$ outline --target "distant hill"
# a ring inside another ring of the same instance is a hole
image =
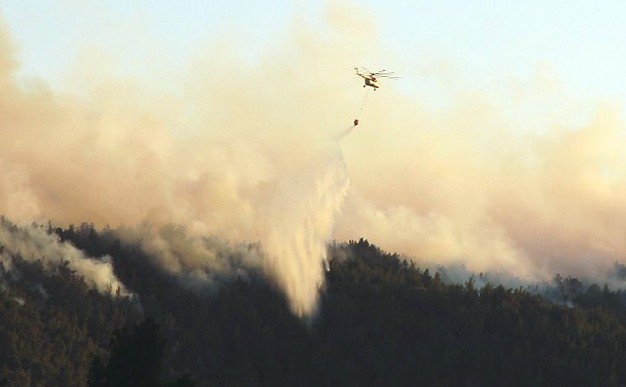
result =
[[[0,381],[9,386],[160,385],[232,385],[345,386],[418,385],[455,386],[626,385],[626,305],[624,293],[600,285],[587,285],[573,278],[555,278],[549,298],[526,290],[487,285],[478,289],[471,280],[464,284],[445,284],[442,279],[363,240],[334,244],[330,249],[330,263],[317,317],[306,322],[294,316],[280,290],[260,273],[223,283],[212,293],[181,287],[177,280],[154,265],[154,260],[138,247],[122,243],[112,234],[85,224],[79,227],[55,228],[48,226],[46,230],[93,257],[112,256],[115,275],[134,296],[130,297],[111,288],[109,292],[95,291],[68,265],[60,262],[51,271],[44,260],[31,260],[0,250],[4,262],[0,267]]]

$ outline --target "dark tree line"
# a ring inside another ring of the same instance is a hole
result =
[[[333,246],[318,317],[308,323],[293,316],[281,291],[261,274],[225,283],[210,295],[180,286],[176,278],[160,270],[139,246],[121,244],[113,232],[86,225],[49,230],[93,256],[112,255],[116,276],[139,297],[139,302],[114,294],[101,294],[88,288],[82,280],[65,265],[52,272],[44,270],[40,262],[27,262],[16,256],[11,269],[1,268],[6,285],[0,293],[0,377],[9,385],[67,386],[72,385],[202,385],[278,385],[301,386],[339,385],[510,386],[569,385],[615,386],[626,385],[626,295],[603,286],[584,284],[574,278],[556,277],[545,297],[528,290],[487,285],[477,290],[471,280],[464,284],[445,284],[438,274],[432,274],[383,251],[363,239]],[[20,279],[12,278],[11,270],[18,270]]]

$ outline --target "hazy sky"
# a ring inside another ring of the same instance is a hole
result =
[[[464,73],[466,81],[481,85],[503,77],[529,77],[539,68],[546,69],[572,92],[586,96],[623,100],[626,93],[626,55],[624,49],[626,45],[626,3],[619,1],[465,1],[416,1],[400,0],[384,2],[370,0],[354,2],[375,16],[377,30],[382,41],[394,55],[399,71],[413,75],[404,65],[432,65],[432,60],[452,63],[456,69]],[[92,48],[116,53],[115,58],[123,75],[140,78],[148,65],[151,76],[163,76],[183,70],[183,63],[193,55],[192,50],[202,44],[226,35],[233,36],[233,43],[252,59],[284,37],[295,15],[312,22],[322,14],[326,2],[277,0],[261,2],[257,1],[145,0],[62,0],[56,1],[0,0],[0,12],[8,25],[19,50],[22,76],[48,79],[54,86],[62,86],[63,74],[78,57]],[[404,79],[401,87],[427,87],[418,77],[410,76]],[[384,65],[386,60],[371,52],[372,63]],[[355,28],[354,34],[364,33]]]
[[[383,248],[436,264],[464,263],[473,271],[500,270],[526,278],[550,278],[554,273],[599,278],[616,262],[626,261],[626,127],[624,123],[626,6],[620,3],[522,2],[332,2],[310,1],[237,2],[118,0],[68,0],[48,1],[0,0],[0,155],[0,212],[20,222],[49,219],[63,225],[89,220],[99,225],[182,224],[195,236],[215,235],[231,241],[261,241],[264,250],[263,267],[277,277],[299,313],[309,313],[315,305],[327,240],[366,237]],[[213,249],[191,255],[155,235],[164,263],[174,273],[215,264]],[[351,73],[353,65],[393,69],[404,78],[387,83],[364,104],[363,82]],[[13,57],[10,40],[20,63],[15,74],[7,58]],[[361,119],[358,128],[341,138],[355,118]]]

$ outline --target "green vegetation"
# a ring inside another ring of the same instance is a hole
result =
[[[135,301],[115,293],[101,294],[91,289],[64,264],[53,270],[44,270],[41,262],[28,262],[16,256],[9,267],[0,266],[0,379],[7,385],[76,386],[93,385],[97,386],[284,385],[296,386],[343,385],[433,385],[442,386],[529,385],[626,385],[626,296],[622,292],[583,283],[575,279],[556,277],[546,297],[526,290],[487,285],[478,290],[471,281],[465,284],[445,284],[441,279],[362,240],[332,246],[330,266],[317,318],[307,322],[292,316],[282,292],[260,274],[224,283],[212,294],[181,287],[177,279],[159,270],[139,247],[121,244],[111,232],[99,232],[89,225],[50,230],[93,256],[111,255],[117,277],[139,297]]]

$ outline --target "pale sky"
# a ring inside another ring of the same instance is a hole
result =
[[[626,23],[626,3],[619,1],[431,1],[381,1],[367,0],[349,3],[361,7],[373,15],[380,38],[401,63],[424,63],[433,58],[451,63],[477,86],[502,77],[528,77],[539,67],[545,67],[574,93],[589,97],[611,99],[621,103],[626,95]],[[45,79],[55,86],[61,86],[62,74],[83,50],[93,47],[127,54],[119,59],[127,75],[134,76],[147,61],[163,72],[179,70],[192,53],[192,49],[225,34],[238,36],[241,51],[247,51],[252,59],[285,34],[295,15],[314,21],[323,11],[326,2],[301,0],[245,1],[238,0],[225,2],[197,0],[0,0],[0,13],[16,44],[21,65],[20,75]],[[420,82],[411,76],[402,82],[419,88]]]

